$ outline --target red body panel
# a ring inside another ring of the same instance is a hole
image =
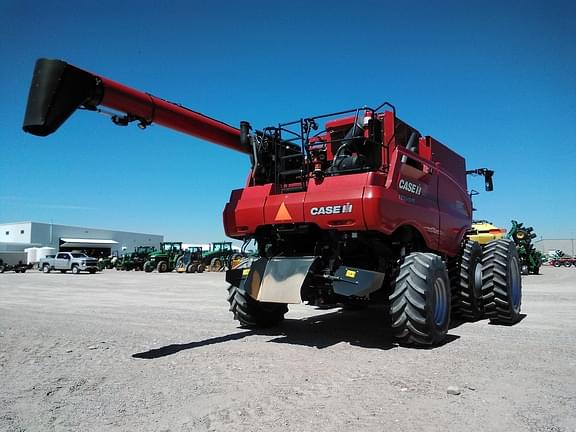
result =
[[[453,177],[451,171],[460,170],[459,164],[463,159],[439,143],[427,137],[419,142],[424,151],[418,155],[398,146],[391,155],[391,165],[388,173],[371,172],[327,177],[319,181],[310,178],[306,192],[274,195],[268,186],[249,187],[233,192],[224,212],[224,218],[227,235],[238,238],[254,233],[258,226],[292,223],[313,223],[326,230],[356,231],[373,230],[389,235],[402,226],[412,226],[418,230],[429,248],[449,256],[458,255],[461,241],[471,222],[472,210],[465,187]],[[439,156],[452,163],[439,164],[425,158],[433,156],[436,148]],[[420,168],[400,162],[403,154],[421,164]],[[282,208],[283,205],[290,216],[288,219]]]

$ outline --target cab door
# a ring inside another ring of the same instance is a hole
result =
[[[70,257],[69,254],[65,253],[58,253],[56,256],[54,265],[55,269],[60,270],[65,270],[69,268]]]

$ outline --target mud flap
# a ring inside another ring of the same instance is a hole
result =
[[[252,298],[261,302],[292,304],[298,304],[302,302],[301,289],[312,265],[317,258],[313,257],[278,257],[270,259],[261,258],[252,263],[250,269],[240,269],[227,272],[227,280],[235,286],[242,286]]]
[[[340,295],[348,297],[354,297],[365,298],[370,294],[380,289],[384,280],[385,274],[378,272],[344,266],[340,266],[335,273],[332,286],[334,293]]]

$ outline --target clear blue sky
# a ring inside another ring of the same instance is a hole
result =
[[[164,234],[167,239],[198,243],[223,239],[221,212],[231,190],[243,186],[249,166],[248,157],[157,126],[144,130],[114,127],[107,117],[78,111],[57,133],[43,140],[23,133],[21,127],[33,64],[38,57],[59,58],[117,81],[189,107],[235,125],[247,119],[257,128],[296,118],[389,101],[396,105],[399,116],[425,134],[434,136],[466,157],[469,168],[485,166],[495,169],[495,191],[475,198],[476,218],[486,218],[509,228],[511,218],[531,224],[542,237],[576,237],[576,9],[574,1],[406,1],[321,2],[283,1],[201,2],[197,1],[49,2],[2,0],[0,4],[0,90],[0,222],[28,220]],[[469,186],[482,191],[482,179],[476,178]]]

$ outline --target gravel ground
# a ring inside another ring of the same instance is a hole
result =
[[[515,326],[497,326],[481,321],[453,326],[446,344],[432,349],[413,349],[394,346],[384,325],[383,310],[376,308],[358,312],[343,312],[338,309],[318,310],[302,305],[292,306],[282,327],[260,333],[239,328],[228,311],[224,274],[151,274],[109,271],[93,275],[28,272],[0,274],[0,431],[406,431],[576,431],[576,269],[544,267],[540,276],[524,276],[523,320]],[[458,395],[447,394],[450,386],[456,386]]]

